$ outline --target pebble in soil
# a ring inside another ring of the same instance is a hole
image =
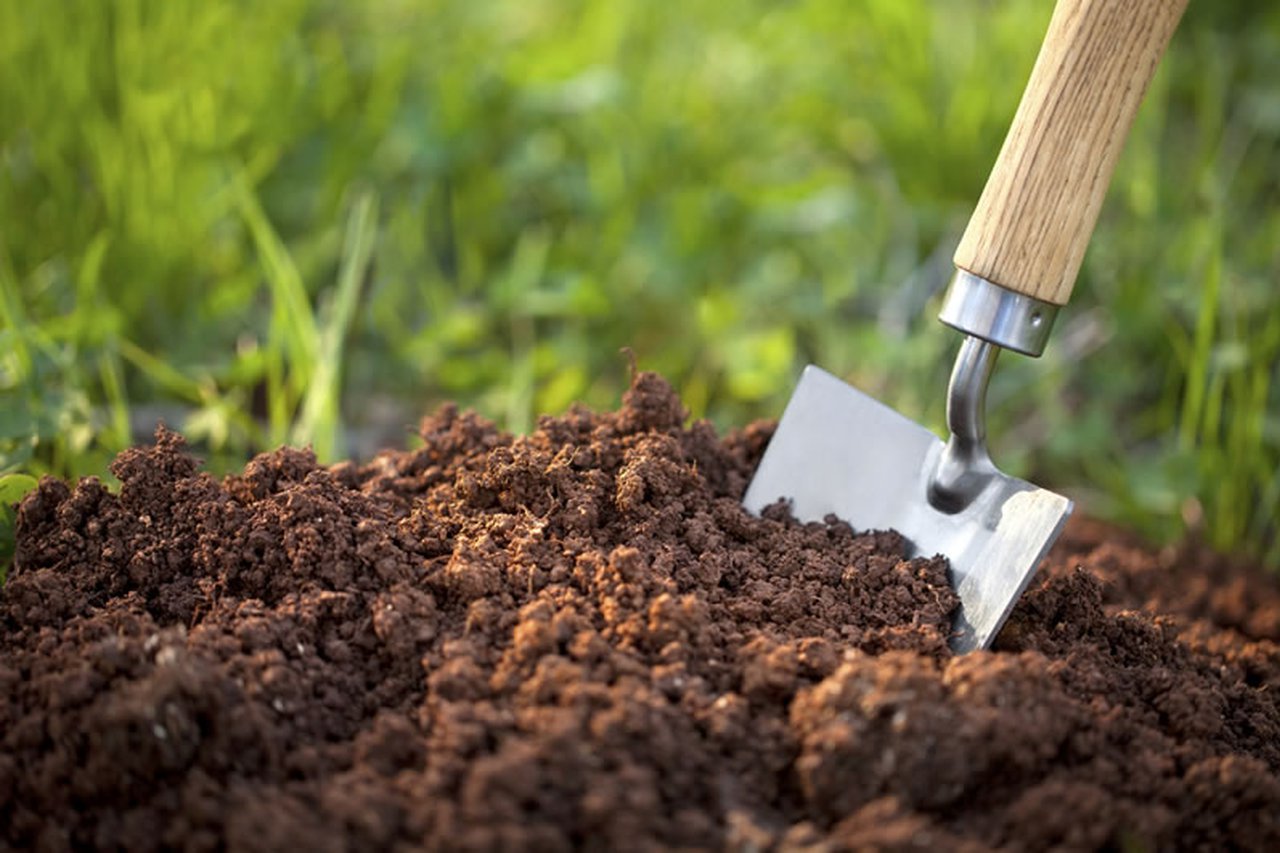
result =
[[[639,372],[619,411],[543,418],[533,435],[515,438],[449,406],[422,422],[420,449],[382,454],[368,464],[319,467],[309,452],[286,449],[263,455],[221,482],[201,472],[171,431],[117,458],[118,495],[89,478],[72,488],[49,479],[21,505],[16,569],[0,595],[0,837],[5,845],[53,850],[87,847],[285,848],[625,849],[683,847],[795,850],[1141,846],[1156,848],[1280,847],[1280,606],[1275,580],[1190,548],[1156,555],[1106,527],[1074,524],[992,652],[952,658],[945,642],[954,600],[941,559],[905,560],[896,533],[855,534],[841,523],[797,525],[778,510],[753,519],[738,501],[770,430],[759,424],[721,440],[706,423],[689,425],[678,398],[660,377]]]

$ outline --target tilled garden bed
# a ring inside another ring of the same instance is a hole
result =
[[[991,651],[953,658],[945,643],[954,599],[943,560],[902,560],[900,536],[745,514],[738,501],[770,431],[759,425],[721,439],[705,423],[687,427],[680,402],[663,379],[639,373],[618,412],[544,418],[531,436],[517,439],[449,406],[422,423],[423,448],[325,468],[297,449],[264,454],[223,482],[201,472],[173,432],[117,458],[118,496],[91,479],[71,487],[49,479],[21,505],[16,568],[0,594],[0,845],[18,848],[357,849],[954,849],[1074,847],[1280,849],[1280,590],[1274,578],[1190,547],[1154,553],[1116,530],[1086,521],[1072,524]]]

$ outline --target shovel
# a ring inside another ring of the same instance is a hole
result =
[[[950,581],[960,600],[949,645],[958,654],[989,646],[1073,509],[1071,500],[999,471],[986,450],[985,393],[998,354],[1005,348],[1034,357],[1041,355],[1057,312],[1068,301],[1114,167],[1140,102],[1188,0],[1059,0],[1009,133],[954,257],[956,269],[938,319],[964,335],[947,388],[948,441],[816,367],[806,367],[742,501],[754,514],[783,499],[799,521],[839,518],[857,529],[896,529],[908,540],[908,556],[945,555],[950,561]]]

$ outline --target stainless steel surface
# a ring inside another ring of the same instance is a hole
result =
[[[957,355],[949,382],[946,412],[950,435],[930,479],[928,497],[933,506],[945,512],[958,512],[976,498],[991,477],[998,473],[988,453],[986,442],[985,402],[988,385],[1000,348],[979,338],[966,336]]]
[[[1059,534],[1073,505],[1068,499],[992,469],[992,475],[966,506],[952,513],[931,505],[927,493],[945,444],[931,432],[813,365],[806,368],[743,500],[748,510],[756,513],[782,498],[790,502],[792,513],[800,520],[821,520],[830,513],[859,529],[897,529],[910,541],[910,556],[946,555],[951,563],[950,581],[961,599],[950,646],[958,653],[988,647],[1031,578],[1042,557]]]
[[[1020,294],[959,268],[951,280],[939,317],[940,321],[964,333],[1033,357],[1042,354],[1060,306]]]

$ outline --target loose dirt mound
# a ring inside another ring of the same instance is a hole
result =
[[[15,847],[382,849],[398,844],[448,849],[875,848],[1111,846],[1280,848],[1280,591],[1272,580],[1193,551],[1155,555],[1104,527],[1074,525],[1002,635],[1000,651],[952,658],[944,645],[954,600],[940,560],[902,561],[899,536],[746,516],[737,502],[769,432],[757,427],[720,441],[706,424],[685,429],[681,403],[658,377],[640,373],[619,412],[546,418],[529,438],[513,438],[449,407],[423,422],[421,450],[384,454],[368,465],[321,468],[305,451],[267,453],[223,483],[199,472],[172,432],[117,459],[118,497],[90,479],[73,488],[48,480],[21,507],[17,568],[0,596],[0,840]]]

